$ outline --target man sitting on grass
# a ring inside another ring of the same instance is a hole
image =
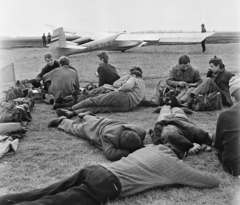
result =
[[[130,73],[128,74],[123,76],[114,82],[112,86],[109,84],[104,84],[103,86],[93,89],[89,91],[85,89],[84,89],[83,93],[85,93],[80,95],[76,93],[75,93],[71,96],[69,96],[65,98],[63,98],[61,94],[56,96],[55,98],[55,102],[53,108],[54,109],[66,107],[71,107],[76,104],[86,99],[91,97],[95,97],[101,94],[105,94],[113,91],[119,88],[130,78],[130,74],[132,71],[136,70],[140,72],[142,75],[142,70],[140,67],[134,66],[134,67],[130,69]]]
[[[79,90],[79,81],[78,74],[75,70],[70,67],[70,62],[69,58],[65,56],[60,56],[59,61],[60,67],[53,70],[44,75],[42,79],[44,83],[50,82],[50,84],[48,88],[48,93],[53,95],[54,97],[60,90],[62,96],[65,97],[72,94],[74,92],[78,90]]]
[[[97,70],[96,74],[99,79],[99,83],[98,87],[100,87],[104,85],[104,84],[108,84],[113,85],[114,82],[120,78],[117,72],[116,68],[108,63],[109,59],[109,56],[107,52],[106,51],[102,51],[97,54],[97,55],[99,63],[99,66]]]
[[[223,166],[225,171],[226,171],[234,176],[239,176],[240,174],[240,117],[240,79],[237,75],[231,78],[229,83],[231,96],[234,97],[237,102],[234,106],[222,112],[219,116],[217,123],[216,132],[213,136],[213,145],[218,151],[218,157]]]
[[[185,137],[189,142],[189,143],[193,143],[196,148],[200,144],[204,144],[210,146],[211,146],[212,142],[212,139],[209,134],[195,124],[189,120],[184,112],[181,108],[175,107],[171,108],[170,106],[164,105],[161,109],[159,116],[155,125],[154,131],[150,129],[149,134],[150,134],[152,138],[153,144],[164,144],[167,140],[168,142],[168,136],[173,134],[176,135],[180,135]],[[210,147],[206,147],[204,148],[210,149]],[[195,148],[192,150],[196,151],[196,149]]]
[[[230,96],[229,89],[229,80],[235,75],[231,72],[226,70],[225,66],[223,63],[222,59],[219,58],[215,56],[214,57],[210,59],[209,64],[210,68],[208,72],[205,80],[193,90],[189,93],[188,99],[185,105],[183,106],[186,106],[191,109],[194,101],[194,97],[200,94],[201,95],[207,95],[211,93],[218,92],[220,92],[223,105],[226,106],[230,106],[233,104]],[[182,103],[175,100],[177,99],[173,99],[174,97],[173,95],[171,99],[171,100],[173,104],[177,106],[181,106],[180,103]]]
[[[60,65],[58,61],[54,59],[54,55],[50,52],[48,52],[44,54],[44,59],[47,64],[43,67],[41,71],[36,77],[36,79],[29,80],[28,82],[29,82],[36,88],[37,88],[41,87],[41,83],[40,82],[42,81],[42,77],[47,73],[55,69],[56,68],[60,67]],[[47,85],[45,85],[44,90],[46,90],[47,92],[48,88]]]
[[[80,113],[90,111],[93,113],[106,112],[125,112],[129,111],[138,105],[142,100],[145,96],[145,83],[142,77],[142,73],[136,70],[135,70],[130,73],[130,78],[119,88],[113,92],[108,93],[86,99],[73,106],[72,107],[72,111],[65,110],[60,108],[55,111],[60,116],[67,116],[65,117],[70,118]]]
[[[169,72],[169,75],[166,81],[167,85],[173,88],[177,88],[181,91],[178,93],[177,98],[181,103],[185,103],[186,102],[191,91],[200,84],[201,84],[202,80],[198,69],[190,64],[190,60],[189,56],[185,55],[183,55],[179,57],[179,61],[177,65],[172,66]]]
[[[116,162],[110,164],[100,165],[93,165],[85,167],[75,174],[61,181],[44,188],[27,192],[7,195],[0,197],[0,204],[3,205],[20,203],[27,205],[51,205],[55,204],[60,205],[75,205],[77,204],[92,205],[105,203],[112,199],[130,196],[149,189],[173,185],[185,185],[200,188],[213,188],[219,186],[219,180],[211,174],[194,169],[179,159],[179,156],[183,156],[192,146],[184,137],[181,138],[170,135],[168,139],[168,143],[164,145],[150,145],[144,148],[138,150]]]
[[[66,132],[86,140],[90,141],[90,143],[102,149],[108,160],[115,161],[127,156],[130,153],[142,147],[143,147],[143,142],[145,138],[146,132],[144,129],[139,126],[120,121],[110,119],[106,118],[92,116],[90,112],[84,113],[79,113],[79,117],[82,119],[82,123],[78,123],[63,116],[63,117],[53,119],[49,124],[49,127],[57,127],[62,130]]]

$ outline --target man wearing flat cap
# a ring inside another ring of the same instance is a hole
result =
[[[226,106],[232,106],[233,103],[230,96],[229,87],[229,80],[235,75],[231,72],[226,70],[224,65],[222,59],[216,56],[212,57],[209,62],[210,67],[205,80],[195,89],[191,92],[188,100],[186,104],[188,108],[192,108],[192,105],[194,101],[194,97],[200,94],[201,95],[205,95],[210,93],[219,92],[220,92],[223,105]]]
[[[56,183],[44,188],[27,192],[0,196],[0,205],[16,204],[24,201],[24,204],[39,205],[55,204],[62,205],[73,205],[77,204],[94,205],[105,203],[112,199],[125,197],[136,194],[140,192],[154,188],[172,185],[185,185],[200,188],[213,188],[219,186],[219,180],[213,175],[206,172],[199,171],[184,163],[179,156],[185,156],[181,153],[187,152],[192,145],[184,138],[180,140],[176,140],[176,136],[170,134],[168,141],[165,145],[150,145],[136,151],[116,162],[109,164],[96,165],[86,166],[85,168],[81,169],[75,174],[62,181]]]
[[[218,150],[218,157],[223,166],[225,171],[226,171],[234,176],[240,176],[240,80],[239,76],[235,76],[230,79],[229,85],[230,87],[230,94],[237,102],[235,105],[221,113],[217,121],[216,133],[213,136],[213,143],[214,147]]]

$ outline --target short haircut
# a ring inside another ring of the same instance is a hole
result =
[[[186,55],[181,55],[179,59],[179,64],[182,65],[180,64],[185,64],[190,63],[190,58]]]
[[[130,73],[131,72],[135,70],[140,71],[138,72],[143,73],[141,68],[137,66],[134,66],[134,67],[130,69]]]
[[[106,63],[108,63],[109,57],[108,52],[106,51],[102,51],[98,53],[97,56]]]
[[[44,55],[44,59],[49,58],[54,58],[53,54],[50,52],[46,52]]]
[[[130,75],[136,75],[136,77],[141,77],[142,79],[142,73],[137,70],[134,70],[130,72]]]
[[[121,133],[120,140],[120,148],[124,150],[128,150],[128,151],[132,152],[140,148],[141,148],[142,144],[142,141],[140,137],[135,131],[129,130],[125,130]]]
[[[70,62],[69,58],[65,56],[61,56],[58,61],[60,62],[58,63],[62,66],[65,65],[69,65],[70,63]]]

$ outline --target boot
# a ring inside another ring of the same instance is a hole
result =
[[[171,97],[171,108],[176,107],[181,107],[181,105],[177,98],[173,95]]]
[[[49,123],[48,126],[49,127],[55,127],[59,125],[62,121],[63,119],[67,119],[66,118],[65,116],[60,116],[62,117],[52,119]]]
[[[64,102],[64,98],[62,96],[62,91],[58,91],[56,94],[54,99],[54,103],[56,103],[60,104]]]
[[[56,111],[56,113],[59,117],[64,116],[67,118],[71,118],[75,116],[76,114],[76,112],[74,111],[69,111],[64,109],[58,108]]]

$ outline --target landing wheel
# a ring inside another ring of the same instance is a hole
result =
[[[125,51],[126,50],[122,50],[120,51],[124,53]]]

